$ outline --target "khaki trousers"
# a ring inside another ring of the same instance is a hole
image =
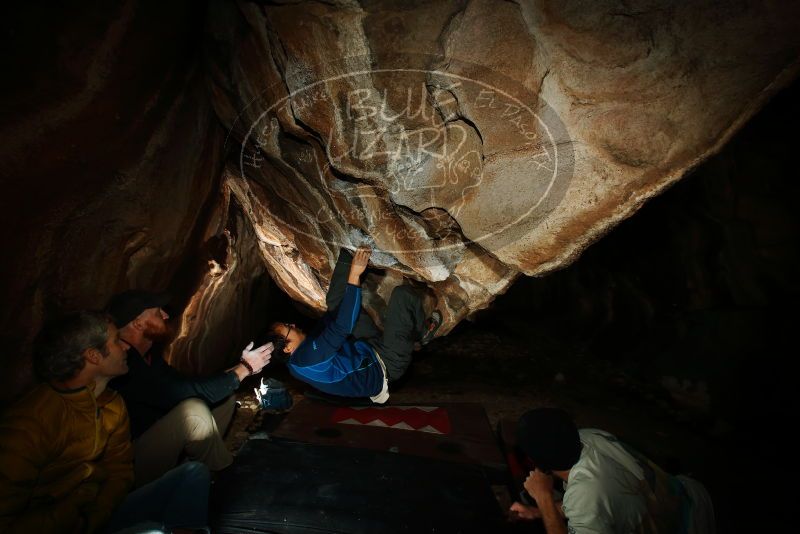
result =
[[[236,403],[235,395],[232,395],[211,411],[204,400],[193,398],[187,399],[181,402],[154,424],[134,442],[134,460],[135,486],[139,487],[158,478],[178,464],[179,460],[183,457],[204,463],[212,471],[223,469],[232,463],[233,457],[226,447],[222,438],[234,414]]]

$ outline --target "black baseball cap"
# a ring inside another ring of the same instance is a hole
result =
[[[151,308],[160,308],[168,304],[171,299],[171,295],[167,293],[155,293],[139,290],[130,290],[122,293],[118,294],[111,298],[106,308],[107,313],[111,316],[114,323],[118,328],[122,328],[136,318],[145,310]]]

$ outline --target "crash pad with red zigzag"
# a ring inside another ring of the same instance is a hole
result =
[[[372,426],[449,435],[451,431],[451,426],[447,410],[441,407],[421,406],[392,406],[388,407],[346,407],[336,408],[331,418],[334,423]]]
[[[303,400],[295,405],[271,435],[275,437],[310,443],[371,449],[465,463],[476,464],[505,471],[505,462],[482,405],[472,403],[449,403],[436,406],[424,404],[358,407],[345,407]]]

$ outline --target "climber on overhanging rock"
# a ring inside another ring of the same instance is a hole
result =
[[[175,465],[182,456],[202,462],[215,472],[231,464],[233,459],[222,438],[234,414],[236,398],[233,394],[245,377],[258,372],[267,364],[271,356],[272,347],[269,343],[254,349],[252,342],[242,351],[240,363],[232,368],[208,377],[186,377],[170,366],[152,349],[154,342],[166,335],[168,331],[165,321],[170,318],[162,308],[169,303],[169,296],[150,293],[138,290],[130,290],[114,296],[106,309],[120,330],[120,337],[129,345],[128,356],[129,373],[113,381],[111,385],[125,400],[131,420],[131,432],[134,443],[136,484],[140,486],[160,476]]]
[[[293,324],[276,322],[270,327],[276,350],[281,348],[288,357],[286,363],[292,375],[325,393],[346,397],[369,397],[373,402],[384,403],[389,399],[388,383],[400,378],[410,365],[415,342],[425,344],[431,340],[442,321],[442,314],[437,309],[426,320],[420,295],[409,285],[397,286],[392,293],[385,316],[383,334],[367,313],[362,313],[360,279],[367,266],[371,252],[368,247],[359,247],[353,256],[346,249],[341,249],[326,298],[328,311],[313,331],[307,334]]]

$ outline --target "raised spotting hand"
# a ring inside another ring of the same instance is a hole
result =
[[[241,360],[249,365],[252,369],[253,374],[259,373],[270,361],[273,348],[273,344],[270,342],[254,349],[253,347],[254,343],[251,341],[242,352]]]

